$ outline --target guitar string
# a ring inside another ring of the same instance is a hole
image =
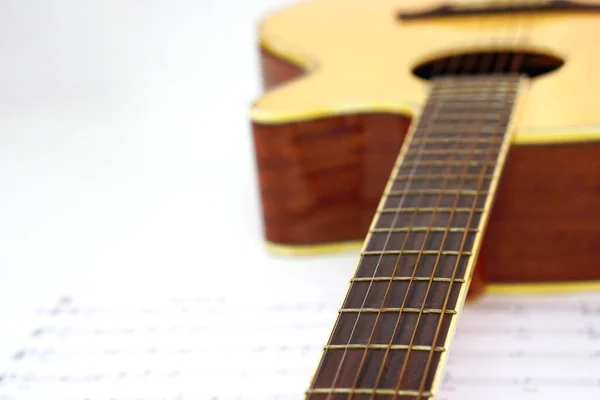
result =
[[[399,211],[402,207],[403,203],[406,198],[408,189],[412,182],[412,178],[422,155],[422,151],[425,146],[425,141],[428,137],[429,132],[425,129],[421,129],[427,134],[421,140],[419,151],[417,153],[417,157],[415,161],[413,161],[413,167],[408,176],[409,178],[405,184],[402,195],[399,201],[394,215],[394,219],[390,225],[395,226],[399,215]],[[374,279],[371,279],[362,303],[356,316],[356,320],[355,321],[347,343],[345,347],[340,361],[339,362],[333,382],[331,385],[331,389],[333,389],[339,378],[343,364],[347,355],[347,350],[352,340],[353,335],[360,320],[361,313],[361,309],[363,309],[370,292]],[[458,57],[448,59],[452,66],[448,69],[450,73],[454,73],[459,64]],[[440,60],[434,63],[432,70],[433,75],[443,70],[443,60]],[[372,278],[376,277],[383,255],[384,254],[380,254]],[[383,246],[383,250],[387,247],[392,231],[389,231],[386,236],[386,240]],[[402,162],[397,162],[397,163],[392,174],[393,176],[401,163]],[[367,352],[366,348],[361,359],[361,367],[364,362],[364,356]],[[340,316],[332,332],[332,337],[336,330],[338,322],[341,318]],[[350,289],[343,304],[347,303],[350,293]],[[402,245],[404,246],[408,237],[408,232]],[[408,294],[413,278],[409,282],[409,287],[407,291]],[[398,266],[399,260],[396,261],[395,270]],[[360,367],[355,381],[360,375]],[[328,399],[333,394],[331,391],[328,395]],[[377,321],[381,313],[382,312],[378,312],[377,317]],[[438,109],[442,102],[438,102]],[[375,322],[373,329],[377,326]],[[431,172],[431,167],[427,170]],[[319,368],[317,374],[314,376],[318,376]],[[410,148],[410,143],[407,149]],[[386,299],[387,297],[387,290],[386,292]],[[371,335],[372,337],[373,332],[372,330]],[[379,216],[379,213],[375,216]],[[415,209],[413,213],[417,210]],[[414,138],[414,135],[411,140]]]
[[[448,225],[445,231],[440,245],[440,249],[435,262],[424,298],[413,329],[401,370],[399,379],[394,379],[400,381],[399,386],[402,383],[405,371],[410,361],[410,353],[412,349],[416,333],[420,325],[420,321],[439,262],[454,216],[461,194],[459,184],[459,189],[455,195],[455,199],[448,218]],[[403,315],[403,311],[406,302],[411,292],[410,286],[414,280],[417,269],[421,262],[421,257],[425,248],[429,234],[442,198],[447,181],[443,177],[443,185],[433,210],[431,213],[430,220],[413,271],[412,276],[409,282],[409,286],[405,293],[404,299],[393,331],[376,378],[375,386],[379,385],[384,367]],[[465,173],[467,172],[470,160],[475,153],[477,146],[477,141],[475,140],[471,149],[472,151],[467,160],[461,160],[465,162],[461,176],[460,183],[463,182]],[[465,66],[462,71],[458,70],[458,75],[469,75],[477,60],[474,56],[473,63],[463,62]],[[461,124],[465,128],[470,124],[465,124],[465,120],[463,120],[455,130],[459,129]],[[451,69],[447,72],[453,76],[457,70]],[[449,294],[454,280],[452,279],[448,287]],[[455,55],[452,59],[458,62],[459,57]],[[485,63],[482,59],[482,70],[485,70]],[[473,204],[476,205],[477,197],[474,195]],[[467,224],[465,234],[468,235],[469,224]],[[440,321],[445,317],[443,312],[439,318]],[[430,348],[435,349],[435,340]],[[483,171],[486,172],[487,166],[484,164]],[[394,397],[398,397],[398,391],[396,391]],[[456,259],[460,262],[460,254]],[[464,138],[464,134],[457,138]],[[373,392],[370,397],[371,399],[375,393]]]
[[[439,331],[445,318],[447,318],[445,311],[455,282],[455,276],[460,262],[465,240],[469,235],[468,229],[464,233],[459,253],[453,270],[452,277],[445,296],[444,306],[441,312],[436,328],[433,341],[428,356],[425,368],[422,375],[418,393],[423,394],[424,387],[428,377],[429,369],[438,339]],[[415,335],[419,325],[418,321],[412,335],[411,339],[404,362],[398,386],[402,384],[404,370],[410,362],[410,353]],[[423,304],[418,317],[419,320],[421,316],[427,300],[439,261],[440,254],[438,254],[435,266],[431,276]],[[497,72],[503,71],[504,63],[502,60],[506,57],[503,53],[499,53],[499,59],[497,62]],[[472,206],[466,226],[468,228],[471,224],[472,215],[477,204],[477,200],[472,205]],[[480,181],[477,199],[479,197],[481,186],[481,180],[485,176],[486,168],[485,166],[480,173]],[[446,233],[450,229],[451,221],[450,218]],[[394,398],[398,397],[398,392],[395,392]],[[488,157],[492,147],[488,148]],[[455,200],[458,201],[458,194]]]
[[[345,357],[346,350],[345,348],[344,354],[339,364],[338,370],[336,373],[332,387],[334,387],[338,377],[339,377],[339,373]],[[350,343],[354,332],[356,329],[357,324],[360,318],[360,311],[359,311],[352,331],[350,335],[349,342]],[[382,254],[381,254],[378,261],[377,265],[375,269],[374,276],[375,277],[379,266],[381,261]],[[363,301],[363,307],[368,296],[371,285],[373,281],[372,279],[364,300]],[[386,240],[386,244],[384,244],[384,250],[389,240],[391,234],[391,230],[387,236]],[[402,204],[407,194],[408,193],[404,192],[401,199],[399,203]],[[405,191],[412,182],[409,181],[405,186]],[[413,165],[413,171],[411,171],[411,175],[413,175],[414,168],[415,168],[418,161]],[[398,212],[397,211],[394,220],[393,224],[394,226],[396,221]],[[425,142],[423,140],[420,147],[423,147]],[[420,161],[420,152],[418,158]],[[387,290],[386,294],[385,298],[387,298]],[[408,236],[408,233],[405,238],[405,240]],[[427,239],[423,239],[424,241]],[[402,206],[398,207],[399,208]],[[397,269],[397,264],[396,267]],[[335,333],[335,328],[334,331]],[[361,364],[362,366],[362,361]]]
[[[406,352],[399,375],[394,381],[394,387],[401,387],[404,381],[405,375],[411,363],[411,354],[416,336],[417,332],[421,326],[421,319],[426,306],[436,272],[445,246],[446,246],[449,232],[452,225],[461,195],[460,188],[464,186],[465,175],[469,168],[470,163],[475,154],[476,144],[474,144],[469,155],[465,160],[461,160],[463,163],[458,186],[459,190],[455,195],[446,227],[444,231],[433,268],[427,286],[417,317],[417,321],[409,327],[412,331]],[[432,212],[434,214],[438,213],[442,196],[440,194]],[[420,258],[425,250],[427,241],[426,238],[421,247],[419,257]],[[483,161],[481,169],[485,174],[488,165]],[[483,129],[480,129],[480,134],[476,136],[476,139],[483,139]],[[399,316],[396,325],[395,332],[400,323],[401,316]],[[469,123],[463,128],[475,126],[475,123]],[[453,281],[452,279],[448,288],[448,293],[450,293]],[[439,317],[440,322],[445,316],[442,311]],[[443,192],[447,183],[445,178],[442,187]],[[429,223],[428,231],[433,223],[433,217]],[[458,253],[457,260],[461,259],[462,254]],[[431,347],[435,348],[435,341],[432,342]],[[468,230],[465,230],[465,235],[469,234]],[[473,203],[476,206],[476,196]],[[468,223],[465,228],[468,229]]]
[[[509,68],[509,72],[506,75],[510,77],[519,77],[515,85],[506,85],[510,87],[515,86],[515,91],[510,98],[507,94],[504,98],[504,106],[502,110],[509,113],[505,124],[498,120],[497,133],[504,131],[503,140],[496,159],[495,172],[488,188],[488,192],[486,196],[486,204],[489,209],[493,200],[490,196],[493,187],[494,195],[498,184],[494,179],[500,176],[501,170],[505,166],[497,164],[498,162],[505,163],[510,142],[506,136],[510,134],[507,130],[510,129],[509,124],[515,109],[516,104],[519,94],[518,90],[522,83],[522,76],[519,72],[524,63],[524,53],[517,50],[518,41],[522,43],[526,40],[527,34],[517,33],[516,38],[512,47],[515,49],[512,64]],[[438,339],[450,298],[460,260],[460,255],[454,266],[449,286],[447,290],[439,320],[436,326],[433,340],[432,342],[434,347]],[[420,394],[424,391],[433,357],[433,351],[429,350],[425,368],[421,377],[418,393]],[[523,24],[517,23],[517,29],[520,31],[532,26],[532,18],[525,17]],[[472,205],[468,218],[467,227],[471,225],[477,202],[476,200]],[[462,254],[465,243],[468,236],[468,230],[463,235],[458,254]],[[486,175],[485,167],[479,176],[478,194],[481,190],[481,186]],[[505,68],[504,62],[499,62],[496,66],[496,73],[500,74]],[[493,152],[491,145],[487,152],[486,163]],[[471,257],[474,257],[473,250],[474,242],[471,246]],[[478,226],[481,226],[487,222],[479,220]],[[449,318],[457,318],[456,314]],[[507,108],[505,103],[510,103]],[[504,61],[508,62],[509,58]],[[528,25],[526,21],[530,21]],[[518,36],[522,36],[521,40]],[[477,234],[481,235],[480,231]]]
[[[330,386],[330,391],[325,399],[329,400],[333,394],[333,390],[338,380],[347,355],[348,347],[351,343],[359,321],[362,314],[361,311],[365,305],[374,281],[373,279],[369,283],[363,300],[358,312],[356,314],[356,319],[354,323],[340,360],[337,364],[336,372]],[[413,180],[407,180],[403,189],[403,194],[400,199],[396,208],[401,209],[406,198],[406,194]],[[419,161],[424,147],[424,141],[421,141],[417,158],[414,162],[409,176],[414,176],[414,172]],[[401,163],[404,158],[404,154],[401,154],[396,162],[391,175],[395,175]],[[378,258],[372,277],[376,277],[383,255],[383,250]],[[332,331],[331,338],[328,340],[331,341],[343,314],[341,312]],[[391,236],[391,230],[386,236],[385,243],[382,245],[384,250],[387,246]],[[396,211],[391,225],[395,226],[400,212]],[[409,149],[415,134],[407,138],[409,141],[406,147],[406,151]],[[321,370],[325,356],[324,355],[315,375],[316,378]],[[439,68],[442,61],[434,62],[434,68]],[[349,289],[343,304],[347,303],[350,293]],[[378,209],[378,214],[384,202],[383,198]],[[365,259],[362,255],[360,259]],[[366,243],[364,247],[366,248]]]
[[[400,377],[400,382],[402,382],[404,371],[410,360],[410,352],[412,349],[416,333],[419,327],[420,319],[426,304],[427,300],[439,262],[444,245],[454,217],[454,212],[457,207],[460,196],[460,192],[455,195],[455,201],[450,213],[448,221],[448,225],[445,231],[440,248],[440,252],[437,257],[435,262],[421,309],[418,315],[417,319],[408,347]],[[420,265],[420,258],[424,249],[435,215],[443,194],[440,194],[437,201],[431,216],[429,225],[423,241],[421,250],[414,268],[412,276],[409,282],[409,287],[406,291],[405,296],[394,330],[380,366],[378,374],[376,379],[375,386],[378,386],[390,349],[396,335],[396,332],[400,321],[407,297],[409,296],[411,283],[414,279],[417,267]],[[451,294],[452,286],[454,282],[454,274],[456,271],[456,266],[451,281],[448,287],[447,295]],[[465,164],[460,180],[461,184],[465,178],[464,174],[468,171],[468,164]],[[465,238],[469,235],[468,228],[470,225],[470,218],[464,235]],[[430,352],[430,357],[435,348],[435,344],[437,340],[434,340]],[[463,73],[468,74],[471,68],[467,65]],[[439,323],[441,323],[444,317],[444,312],[441,313],[439,319]],[[487,167],[484,163],[483,173],[484,177]],[[476,206],[477,197],[474,197],[473,207]],[[444,192],[446,182],[445,179],[441,192]],[[468,162],[475,153],[474,151],[466,162]],[[387,297],[387,289],[384,298],[384,304]],[[358,371],[362,371],[362,362]],[[472,150],[476,151],[476,144],[475,144]],[[460,257],[457,257],[457,263],[460,262]],[[356,386],[356,379],[352,389]],[[377,325],[378,321],[375,321],[375,326]],[[373,334],[375,327],[374,327],[371,334]],[[396,391],[395,397],[399,394]],[[485,69],[485,63],[482,63]],[[371,336],[368,341],[371,342]],[[374,396],[373,392],[370,397]],[[410,225],[412,227],[412,221]],[[393,276],[395,276],[395,270]],[[388,288],[391,284],[391,280]],[[457,57],[454,58],[456,61]]]
[[[413,161],[413,166],[408,176],[410,177],[406,182],[403,189],[403,193],[398,203],[391,226],[395,226],[399,215],[399,211],[402,207],[406,198],[407,192],[412,183],[412,178],[422,155],[422,152],[425,146],[425,141],[429,135],[428,129],[425,129],[425,134],[421,141],[416,160]],[[363,309],[370,292],[374,279],[371,279],[360,308],[358,312],[347,343],[345,347],[337,368],[333,381],[331,385],[331,389],[335,388],[336,383],[339,378],[343,364],[347,355],[347,349],[351,342],[361,317],[361,310]],[[432,76],[443,69],[443,60],[436,61],[432,68]],[[382,260],[383,254],[380,254],[373,273],[373,278],[376,276]],[[449,62],[456,61],[449,70],[452,74],[455,70],[458,63],[456,58],[450,58]],[[393,176],[396,173],[403,160],[403,155],[394,166]],[[391,234],[391,230],[386,236],[386,238],[383,249],[387,247]],[[347,303],[348,298],[350,294],[349,290],[343,304]],[[332,332],[332,337],[338,327],[336,323]],[[435,114],[436,114],[442,102],[438,102]],[[410,148],[410,143],[414,138],[414,134],[410,139],[407,149]],[[317,376],[322,365],[320,365],[315,376]],[[397,269],[399,259],[397,259],[395,267]],[[333,394],[332,391],[328,394],[327,399]],[[410,285],[407,290],[407,294],[410,289]],[[337,321],[339,323],[341,314]],[[361,375],[359,370],[357,376]],[[426,127],[430,127],[429,122]],[[423,122],[420,119],[418,123]],[[409,286],[412,281],[409,281]],[[407,235],[405,239],[409,236]]]
[[[376,329],[379,327],[380,319],[382,313],[381,308],[385,306],[389,294],[392,289],[394,279],[390,279],[387,285],[378,311],[366,344],[365,348],[362,353],[361,360],[358,366],[356,375],[350,389],[354,391],[358,385],[362,370],[366,361],[369,350],[368,348],[371,344]],[[402,241],[402,244],[399,250],[399,254],[394,264],[394,268],[391,274],[390,278],[396,276],[397,270],[400,265],[400,262],[404,260],[402,256],[405,250],[406,245],[413,232],[411,229],[415,223],[415,220],[420,210],[420,205],[425,195],[425,190],[418,190],[419,194],[410,215],[410,222],[408,223],[407,230]],[[419,258],[415,263],[415,267],[412,278],[408,281],[408,285],[406,289],[406,296],[410,292],[412,281],[415,277],[416,267],[419,262]],[[427,182],[434,166],[430,165],[424,175],[427,178],[422,181]],[[437,100],[437,113],[443,105],[443,102]],[[432,102],[425,105],[424,110],[431,108],[431,104],[436,102]],[[407,181],[412,179],[417,175],[406,175]],[[398,174],[394,174],[397,176],[392,177],[393,182],[398,180]],[[389,229],[397,228],[395,223],[392,223]],[[403,309],[407,297],[405,297],[400,309]],[[441,176],[445,176],[445,172],[449,171],[445,168]],[[395,212],[399,214],[401,211],[399,206]],[[414,130],[415,138],[419,130]],[[376,217],[378,221],[381,214],[377,214]],[[415,164],[416,169],[423,168]],[[423,151],[426,145],[425,141],[423,144]],[[354,394],[351,392],[350,400]],[[426,232],[424,240],[426,240],[427,234]],[[447,167],[450,171],[453,168]],[[405,196],[410,196],[407,192]],[[408,151],[413,150],[409,147]],[[382,251],[386,250],[383,247]],[[392,333],[392,338],[395,336]],[[375,276],[371,279],[374,280]]]
[[[409,298],[412,293],[412,285],[415,280],[417,270],[422,262],[421,258],[424,247],[427,243],[434,219],[437,216],[435,211],[427,212],[429,219],[429,223],[423,236],[422,240],[420,253],[415,261],[411,276],[408,283],[403,299],[398,316],[385,351],[381,365],[378,370],[375,380],[376,387],[382,376],[384,366],[396,336],[396,332],[404,314],[404,309]],[[418,213],[420,206],[420,202],[424,194],[424,190],[420,190],[419,200],[413,209],[410,221],[407,226],[407,232],[401,247],[399,255],[397,258],[383,297],[382,306],[386,303],[389,294],[393,285],[393,277],[396,276],[401,263],[405,260],[403,253],[408,239],[413,231],[415,218]],[[443,159],[449,164],[442,170],[441,175],[442,179],[452,172],[452,167],[451,162],[455,160],[457,153],[453,153],[452,157]],[[445,196],[446,180],[443,180],[443,184],[441,188],[435,188],[438,194],[438,199],[434,207],[435,210],[444,196]],[[375,331],[379,326],[379,316],[382,314],[380,310],[374,323],[367,344],[367,348],[371,343]],[[364,350],[363,359],[358,369],[358,374],[351,389],[355,389],[358,383],[358,378],[363,368],[364,360],[368,349]],[[448,71],[455,71],[461,57],[452,57]],[[440,108],[449,105],[442,99],[430,101],[426,108],[437,102]],[[427,170],[426,176],[431,174],[433,166],[430,166]],[[466,59],[471,59],[475,62],[475,57],[467,54]],[[423,182],[427,182],[432,178],[428,177]],[[459,139],[465,135],[463,134],[456,138]],[[397,228],[394,224],[391,228]],[[416,136],[418,132],[415,132],[415,138]]]
[[[497,146],[491,141],[487,151],[487,155],[481,162],[480,173],[480,182],[476,190],[476,194],[471,205],[471,211],[467,221],[464,225],[465,229],[454,267],[446,292],[444,303],[435,326],[434,336],[431,341],[426,363],[421,375],[419,387],[417,392],[419,396],[423,394],[425,384],[429,378],[429,368],[438,343],[438,334],[441,326],[450,319],[457,317],[446,315],[447,303],[455,287],[456,274],[460,264],[463,260],[464,242],[472,234],[469,230],[471,226],[472,213],[477,206],[482,189],[481,181],[487,174],[490,152]],[[397,398],[399,391],[403,387],[404,379],[408,370],[413,368],[414,362],[412,355],[413,346],[420,328],[422,316],[428,301],[433,284],[433,279],[437,272],[454,218],[454,214],[460,199],[460,193],[456,193],[449,218],[440,246],[417,318],[413,328],[400,373],[393,386],[396,390],[393,398]],[[477,139],[485,139],[484,131],[486,111],[482,111],[480,121],[475,120],[471,125],[479,127]],[[502,91],[502,83],[493,82],[490,88],[480,88],[486,93],[495,94]],[[464,164],[460,179],[459,187],[463,186],[468,166],[475,153],[473,151]],[[487,70],[485,60],[482,60],[480,75]],[[496,63],[502,63],[502,53],[497,53],[496,58]],[[465,270],[463,282],[467,281],[468,276]],[[473,257],[472,251],[470,257]]]
[[[459,269],[459,266],[463,259],[463,255],[466,241],[473,233],[468,230],[471,226],[473,216],[483,189],[482,185],[487,177],[486,173],[491,160],[490,156],[496,154],[497,147],[492,142],[487,149],[486,156],[480,163],[482,164],[479,177],[479,184],[476,189],[477,194],[471,206],[467,221],[465,225],[466,229],[462,236],[457,258],[450,278],[450,282],[446,288],[444,304],[441,308],[440,315],[435,327],[435,332],[431,345],[433,350],[438,342],[439,332],[446,318],[456,318],[456,316],[445,315],[450,297],[456,287],[456,275]],[[445,231],[441,247],[440,252],[437,256],[433,270],[424,296],[424,300],[417,319],[416,326],[412,333],[411,338],[402,371],[397,386],[401,386],[403,382],[404,374],[409,366],[413,365],[410,355],[415,338],[420,325],[422,315],[430,295],[434,277],[440,264],[441,253],[446,245],[447,237],[452,225],[452,219],[454,212],[458,205],[460,196],[458,193],[455,197],[450,219]],[[423,393],[423,388],[428,377],[429,369],[434,353],[430,348],[425,367],[421,377],[421,383],[419,386],[419,393]],[[468,169],[468,164],[465,164],[460,180],[463,184],[465,177],[465,173]],[[477,138],[482,138],[483,132],[483,127],[488,124],[482,124],[481,129],[481,135]],[[469,257],[473,257],[472,248],[465,251],[472,251]],[[467,280],[467,274],[462,280]],[[460,285],[466,285],[466,283],[460,283]],[[506,94],[507,98],[511,94]],[[494,93],[496,90],[489,92]],[[503,112],[507,112],[504,108]],[[478,232],[475,234],[482,234]]]
[[[462,237],[458,251],[459,254],[455,263],[449,285],[446,291],[443,305],[440,312],[440,317],[435,326],[434,335],[432,341],[434,347],[438,343],[438,339],[446,340],[446,337],[439,337],[441,329],[445,321],[445,318],[457,318],[457,315],[449,316],[445,314],[449,306],[449,301],[454,289],[456,289],[456,281],[460,263],[463,257],[463,252],[470,251],[471,253],[470,258],[474,257],[474,243],[465,249],[467,240],[472,233],[465,231]],[[486,167],[491,160],[492,155],[499,157],[498,148],[492,144],[488,147],[485,159],[483,163],[484,166],[480,172],[477,191],[476,201],[471,205],[466,224],[467,228],[471,226],[478,200],[483,189],[482,186],[486,178]],[[419,387],[419,393],[423,392],[425,384],[428,378],[430,366],[433,360],[433,351],[429,350],[429,352]],[[462,285],[466,285],[468,277],[466,270],[463,279],[464,283],[460,283],[460,289],[465,290]],[[456,311],[460,304],[450,305],[452,310]],[[513,97],[513,93],[504,94],[508,100]],[[431,285],[431,283],[425,295],[426,300],[428,298]],[[512,109],[511,105],[502,109],[503,113],[507,113],[507,108]],[[504,122],[501,118],[499,124]],[[481,235],[480,230],[476,234]],[[438,258],[434,272],[437,267]],[[486,197],[490,196],[489,191]],[[499,169],[498,164],[495,169]],[[481,222],[477,225],[481,226]],[[408,363],[411,363],[409,358]],[[474,260],[469,261],[474,262]]]
[[[448,182],[447,174],[443,174],[442,184],[435,204],[430,212],[430,216],[426,232],[422,241],[409,284],[409,287],[405,293],[400,312],[396,320],[391,337],[385,352],[376,380],[376,386],[378,386],[383,374],[383,368],[391,351],[391,347],[398,334],[402,335],[402,329],[399,330],[402,320],[405,320],[403,311],[409,298],[414,295],[411,291],[411,287],[416,275],[417,270],[424,262],[424,251],[430,249],[426,249],[431,232],[436,216],[440,215],[439,209],[443,198],[447,197],[446,186]],[[458,206],[458,201],[462,195],[461,188],[461,184],[464,179],[464,174],[468,169],[470,161],[477,149],[477,142],[473,141],[471,147],[461,147],[461,150],[470,150],[471,152],[466,160],[459,158],[455,161],[461,161],[465,163],[461,174],[460,179],[452,206],[448,215],[448,226],[445,230],[439,246],[439,251],[433,266],[427,290],[424,296],[416,322],[405,328],[409,329],[412,328],[413,332],[407,345],[407,349],[402,369],[399,378],[401,383],[405,371],[414,342],[416,333],[420,326],[420,319],[426,304],[429,291],[434,279],[437,266],[441,257],[448,233],[455,216],[454,214]],[[467,139],[467,130],[463,128],[462,133],[453,137],[458,141],[462,139]],[[444,160],[450,162],[455,160],[455,156],[459,154],[455,151],[450,159]],[[448,105],[447,100],[438,100],[444,102]],[[460,131],[460,126],[454,130]],[[464,70],[465,74],[469,72]],[[469,125],[464,123],[460,125]],[[447,168],[452,170],[452,167]]]

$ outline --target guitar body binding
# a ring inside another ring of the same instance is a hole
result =
[[[279,123],[253,122],[253,134],[258,172],[265,239],[272,252],[289,255],[306,255],[360,248],[368,229],[411,121],[409,113],[364,111],[360,112],[340,113]],[[497,288],[500,283],[529,289],[529,284],[556,289],[573,287],[591,288],[590,282],[600,281],[600,272],[595,263],[600,253],[600,140],[582,140],[550,142],[524,140],[511,146],[485,233],[470,293],[479,293],[486,286]],[[260,49],[263,81],[266,92],[275,89],[308,73],[304,65],[263,45]]]

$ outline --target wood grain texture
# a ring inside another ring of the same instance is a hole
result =
[[[276,125],[253,124],[265,234],[267,240],[283,244],[315,244],[364,239],[410,121],[407,117],[395,114],[359,114]],[[513,145],[510,150],[486,231],[477,267],[476,287],[480,290],[483,282],[541,282],[600,279],[597,261],[600,256],[600,142],[587,142],[578,144],[532,145]],[[302,74],[301,69],[262,50],[265,89]]]
[[[305,245],[361,239],[365,237],[399,151],[409,120],[403,116],[384,114],[366,114],[351,116],[340,116],[296,124],[274,125],[254,125],[254,134],[266,239],[272,242],[287,244]]]
[[[600,258],[600,141],[581,144],[559,145],[513,146],[510,150],[485,236],[480,257],[485,265],[484,279],[493,282],[538,282],[558,280],[587,280],[600,278],[598,262]]]

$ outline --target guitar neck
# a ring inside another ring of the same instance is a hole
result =
[[[419,119],[413,126],[401,151],[367,237],[356,269],[306,396],[307,399],[432,399],[443,377],[443,369],[458,316],[466,297],[483,233],[510,142],[509,126],[523,77],[517,76],[479,76],[475,77],[446,77],[433,80],[428,100]]]

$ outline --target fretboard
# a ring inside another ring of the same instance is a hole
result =
[[[402,149],[367,237],[356,269],[306,396],[307,399],[433,399],[443,376],[443,369],[458,315],[463,306],[494,194],[509,147],[509,125],[522,78],[517,76],[439,78],[433,81],[428,100]]]

